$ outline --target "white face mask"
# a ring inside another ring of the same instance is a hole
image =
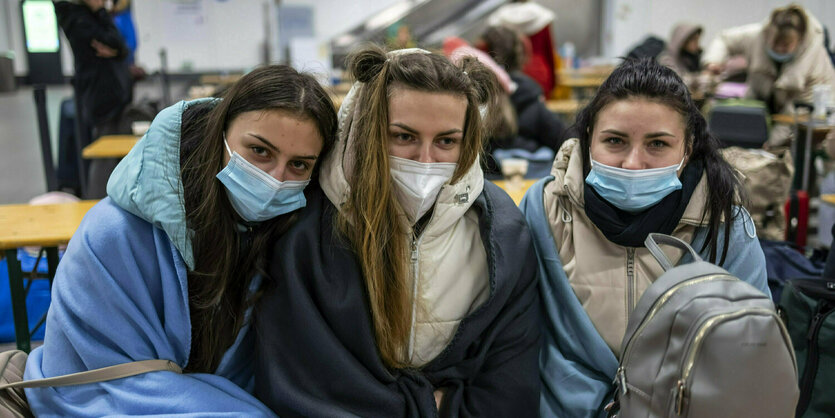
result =
[[[422,163],[389,155],[390,171],[395,186],[394,192],[400,204],[408,217],[412,225],[432,208],[442,187],[453,175],[457,166],[457,163]]]

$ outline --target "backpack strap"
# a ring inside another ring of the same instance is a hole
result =
[[[182,370],[177,364],[169,360],[164,360],[152,359],[122,364],[81,372],[66,375],[47,378],[16,382],[0,385],[0,390],[16,388],[34,388],[68,386],[100,382],[118,379],[156,371],[169,371],[181,374]]]
[[[666,272],[674,267],[666,255],[661,249],[659,244],[669,245],[690,253],[695,263],[703,260],[701,258],[698,254],[689,244],[678,238],[669,235],[658,233],[650,233],[645,240],[645,246]]]

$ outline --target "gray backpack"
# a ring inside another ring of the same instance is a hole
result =
[[[645,291],[631,315],[621,347],[621,360],[615,380],[615,404],[609,413],[625,417],[793,417],[799,394],[796,361],[790,338],[770,299],[759,290],[733,276],[724,269],[702,260],[688,244],[674,237],[661,234],[650,234],[644,243],[666,272]],[[689,252],[695,262],[674,267],[657,244],[667,244]]]

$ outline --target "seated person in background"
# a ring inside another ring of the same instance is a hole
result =
[[[562,143],[566,129],[560,119],[545,106],[545,96],[537,83],[519,70],[526,59],[519,33],[507,27],[499,26],[493,26],[488,28],[482,36],[479,45],[482,49],[486,50],[494,60],[505,68],[515,85],[515,89],[510,96],[510,100],[516,113],[519,139],[510,146],[498,145],[504,148],[522,148],[532,151],[541,146],[545,146],[556,152]]]
[[[702,50],[700,46],[700,38],[703,30],[701,26],[689,23],[680,23],[675,25],[665,49],[657,58],[660,64],[667,66],[675,71],[684,81],[690,90],[692,94],[699,91],[698,82],[701,68],[700,61]]]
[[[527,51],[528,58],[520,63],[520,69],[539,85],[546,98],[550,98],[552,92],[557,84],[556,63],[551,27],[556,18],[556,14],[551,10],[537,3],[524,0],[515,0],[501,6],[488,17],[488,24],[492,26],[505,26],[517,31],[524,37],[523,46]]]
[[[821,84],[835,85],[835,70],[824,47],[823,28],[816,18],[799,6],[793,5],[773,10],[769,19],[762,22],[724,30],[710,45],[702,56],[702,61],[708,71],[719,74],[726,60],[732,55],[744,55],[748,63],[747,89],[746,98],[764,101],[771,113],[792,113],[794,101],[812,103],[814,86]],[[766,147],[771,148],[788,146],[792,135],[792,129],[789,125],[777,124],[772,127]],[[835,96],[835,87],[831,91]]]
[[[521,204],[531,230],[540,264],[540,286],[545,326],[541,367],[542,387],[541,416],[574,417],[600,416],[611,395],[622,341],[630,313],[644,292],[664,271],[643,245],[649,233],[670,234],[691,243],[704,259],[715,263],[768,294],[764,256],[751,219],[739,201],[741,187],[738,179],[720,154],[718,141],[708,133],[706,122],[692,100],[685,84],[672,70],[649,58],[628,60],[615,69],[577,118],[578,138],[566,140],[555,160],[551,177],[532,185]],[[680,252],[670,260],[687,262]]]
[[[523,218],[509,196],[484,178],[478,159],[484,137],[479,103],[488,103],[486,118],[492,117],[496,87],[493,74],[475,59],[465,56],[458,67],[443,56],[416,49],[385,52],[372,45],[349,57],[349,67],[357,81],[339,110],[341,133],[333,154],[323,164],[319,190],[308,194],[308,205],[295,227],[276,242],[269,273],[274,278],[255,309],[256,347],[256,396],[281,416],[444,417],[470,416],[537,417],[539,412],[539,367],[540,329],[536,277],[536,259]]]
[[[249,331],[249,311],[261,280],[268,241],[287,230],[296,217],[292,212],[306,205],[302,190],[315,172],[316,160],[327,153],[336,135],[337,117],[330,98],[314,78],[286,66],[266,66],[249,72],[222,98],[179,103],[160,112],[143,138],[116,168],[108,185],[108,197],[92,208],[72,238],[55,276],[44,344],[32,351],[26,365],[25,380],[51,377],[141,360],[163,359],[175,362],[185,373],[155,372],[101,383],[24,390],[35,415],[60,416],[158,415],[269,416],[272,412],[252,396],[252,335]]]
[[[510,95],[516,91],[518,86],[511,78],[507,71],[485,52],[473,47],[461,38],[455,37],[450,37],[444,40],[443,47],[444,54],[455,64],[459,66],[464,57],[473,57],[493,72],[502,88],[501,90],[497,90],[495,99],[497,108],[496,117],[484,119],[485,137],[484,156],[481,163],[486,174],[500,174],[500,163],[494,156],[494,150],[499,149],[510,149],[523,150],[528,153],[533,153],[543,146],[535,141],[521,137],[518,133],[517,117],[516,112],[510,100]],[[553,153],[546,153],[549,162],[553,157]]]

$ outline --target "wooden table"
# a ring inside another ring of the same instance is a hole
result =
[[[30,335],[29,331],[22,271],[20,263],[17,258],[17,248],[27,246],[40,246],[46,249],[48,269],[48,277],[51,281],[54,277],[58,262],[58,246],[68,243],[86,213],[97,201],[88,200],[75,203],[44,205],[0,205],[0,250],[4,252],[7,262],[16,340],[18,349],[28,352],[30,348]]]
[[[822,194],[820,197],[823,202],[833,205],[835,205],[835,194]]]
[[[580,101],[572,99],[568,99],[566,100],[550,100],[546,101],[546,108],[552,112],[560,114],[568,115],[572,115],[577,113],[580,108]]]
[[[538,179],[524,179],[521,184],[516,185],[504,180],[497,180],[493,181],[495,184],[507,192],[509,196],[513,199],[517,206],[518,206],[524,196],[526,192]]]
[[[207,84],[226,85],[233,84],[242,78],[243,74],[209,74],[199,77],[199,84]]]
[[[88,159],[117,158],[121,158],[127,155],[140,138],[140,137],[132,135],[107,135],[99,138],[85,147],[82,152],[83,158]]]

